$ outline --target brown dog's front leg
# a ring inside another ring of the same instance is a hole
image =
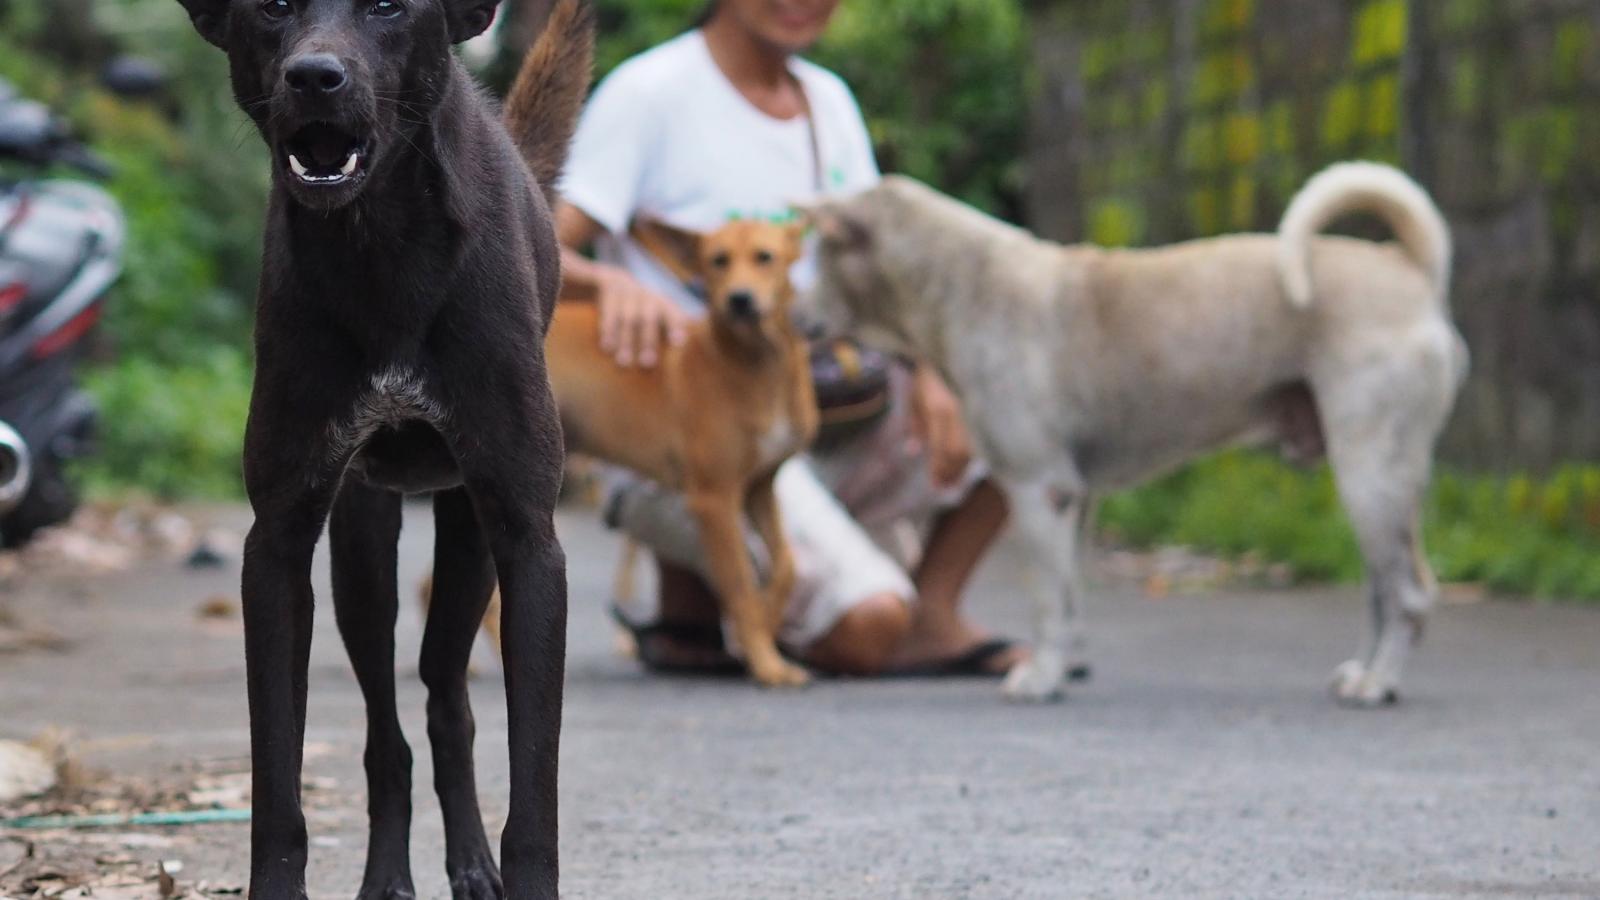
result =
[[[805,670],[786,661],[777,649],[772,618],[760,592],[741,526],[742,499],[736,491],[689,491],[686,497],[689,508],[698,525],[712,584],[726,613],[733,621],[734,629],[752,675],[763,685],[775,687],[802,686],[811,680]]]
[[[766,604],[771,628],[775,634],[781,630],[789,600],[793,593],[797,576],[793,553],[782,523],[779,505],[775,491],[776,472],[756,480],[750,491],[745,505],[751,520],[767,548],[771,562],[771,569],[765,590]]]

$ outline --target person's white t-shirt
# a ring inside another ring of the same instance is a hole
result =
[[[600,260],[622,266],[644,283],[694,311],[703,304],[626,234],[632,219],[642,214],[677,227],[705,232],[738,218],[789,219],[792,205],[819,195],[818,170],[811,129],[805,117],[780,121],[752,105],[717,67],[702,33],[696,29],[627,60],[601,82],[582,115],[561,189],[561,196],[607,230],[595,248]],[[798,58],[790,65],[809,102],[820,158],[821,193],[847,195],[873,186],[880,177],[861,112],[847,85],[833,73]],[[803,289],[811,283],[814,263],[808,257],[795,270],[796,285]]]

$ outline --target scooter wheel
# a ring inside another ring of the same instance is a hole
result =
[[[72,515],[78,504],[77,494],[62,472],[58,461],[35,460],[34,479],[28,493],[17,507],[0,520],[0,546],[15,548],[27,543],[39,530],[65,521]]]

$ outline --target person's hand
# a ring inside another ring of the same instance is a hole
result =
[[[930,475],[935,485],[942,488],[954,486],[967,470],[973,459],[974,452],[970,434],[964,422],[960,402],[937,372],[929,366],[917,365],[911,398],[915,425],[929,456]]]
[[[663,341],[676,346],[687,338],[690,316],[668,298],[646,287],[625,271],[604,266],[597,274],[597,298],[600,320],[601,350],[613,356],[619,365],[652,368],[659,362]]]

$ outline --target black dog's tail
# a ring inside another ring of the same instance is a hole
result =
[[[556,0],[541,36],[525,58],[505,104],[505,122],[548,201],[554,206],[556,189],[591,79],[595,34],[594,13],[588,0]]]

